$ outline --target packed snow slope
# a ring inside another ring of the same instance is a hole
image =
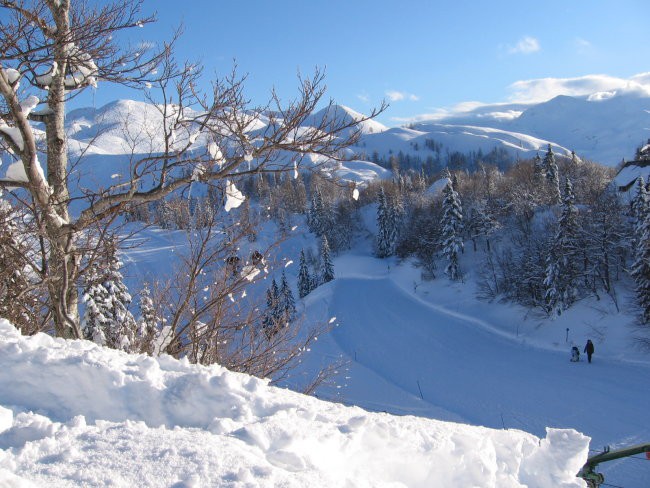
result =
[[[307,307],[312,318],[336,316],[336,328],[320,341],[311,360],[317,362],[317,357],[344,358],[348,361],[344,380],[320,390],[319,395],[378,411],[417,415],[497,428],[518,428],[542,436],[547,426],[574,428],[592,437],[592,455],[607,444],[613,448],[649,442],[650,424],[647,419],[650,390],[647,380],[650,370],[647,354],[633,349],[628,324],[632,317],[624,313],[617,314],[612,304],[587,300],[554,321],[515,306],[477,301],[471,271],[466,272],[466,283],[452,283],[444,275],[430,282],[422,282],[419,269],[406,264],[351,253],[336,259],[336,279],[307,297]],[[624,486],[642,486],[650,477],[650,465],[632,459],[603,464],[601,470],[612,483]],[[571,345],[576,344],[582,350],[588,337],[594,340],[597,351],[590,365],[584,356],[579,364],[569,362]]]
[[[579,487],[585,484],[574,476],[586,459],[589,438],[573,430],[548,429],[544,439],[516,430],[497,430],[411,417],[397,417],[326,402],[268,385],[264,380],[230,372],[218,366],[204,367],[162,356],[156,359],[104,349],[87,341],[66,341],[41,334],[24,338],[7,321],[0,322],[0,487],[62,486],[249,487],[259,486],[316,487],[424,487],[437,486],[470,487]]]

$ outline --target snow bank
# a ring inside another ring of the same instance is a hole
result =
[[[0,486],[69,486],[110,484],[114,486],[289,486],[410,487],[451,486],[510,487],[579,487],[585,485],[574,476],[586,459],[589,439],[576,431],[548,429],[545,440],[520,431],[488,429],[413,417],[398,417],[335,404],[269,386],[266,381],[230,372],[220,366],[204,367],[166,357],[156,359],[103,349],[87,341],[64,341],[41,334],[23,338],[10,323],[0,319],[0,434]]]

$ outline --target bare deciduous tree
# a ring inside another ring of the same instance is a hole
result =
[[[156,21],[141,13],[143,0],[118,0],[111,2],[94,2],[90,0],[0,0],[2,15],[0,23],[0,138],[24,171],[24,175],[1,178],[0,187],[24,189],[42,240],[43,261],[40,272],[47,289],[56,335],[63,337],[80,337],[78,283],[82,272],[79,239],[101,243],[83,236],[102,228],[127,206],[156,201],[188,187],[194,180],[208,184],[222,179],[230,184],[241,175],[288,171],[298,167],[306,157],[316,155],[323,161],[344,158],[344,150],[356,142],[358,122],[342,117],[330,100],[325,116],[317,120],[309,117],[324,98],[323,72],[317,71],[311,78],[300,78],[298,97],[284,104],[273,91],[267,106],[251,107],[244,94],[244,80],[234,73],[214,82],[206,94],[201,89],[201,67],[191,63],[176,63],[173,54],[177,33],[157,51],[125,46],[118,36],[124,31]],[[134,150],[127,162],[129,174],[104,189],[87,177],[83,154],[74,164],[77,175],[73,180],[64,124],[67,102],[79,92],[98,83],[117,83],[144,90],[159,112],[162,133],[145,155]],[[85,204],[80,211],[72,213],[70,204],[77,198]],[[44,137],[34,127],[34,121],[44,123]],[[43,172],[38,158],[47,156],[47,172]],[[369,115],[374,117],[383,107]]]

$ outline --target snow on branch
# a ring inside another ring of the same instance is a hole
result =
[[[228,212],[233,208],[237,208],[245,201],[245,197],[235,186],[230,180],[226,180],[226,201],[224,209]]]

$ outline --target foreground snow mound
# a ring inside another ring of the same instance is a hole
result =
[[[586,460],[589,438],[573,430],[548,429],[545,440],[520,431],[491,429],[410,417],[398,417],[325,402],[293,392],[271,387],[263,380],[230,372],[220,366],[204,367],[166,357],[155,359],[103,349],[85,341],[64,341],[41,334],[25,338],[6,321],[0,320],[0,431],[0,486],[172,486],[176,488],[198,486],[393,487],[468,486],[491,487],[584,487],[574,475]]]

